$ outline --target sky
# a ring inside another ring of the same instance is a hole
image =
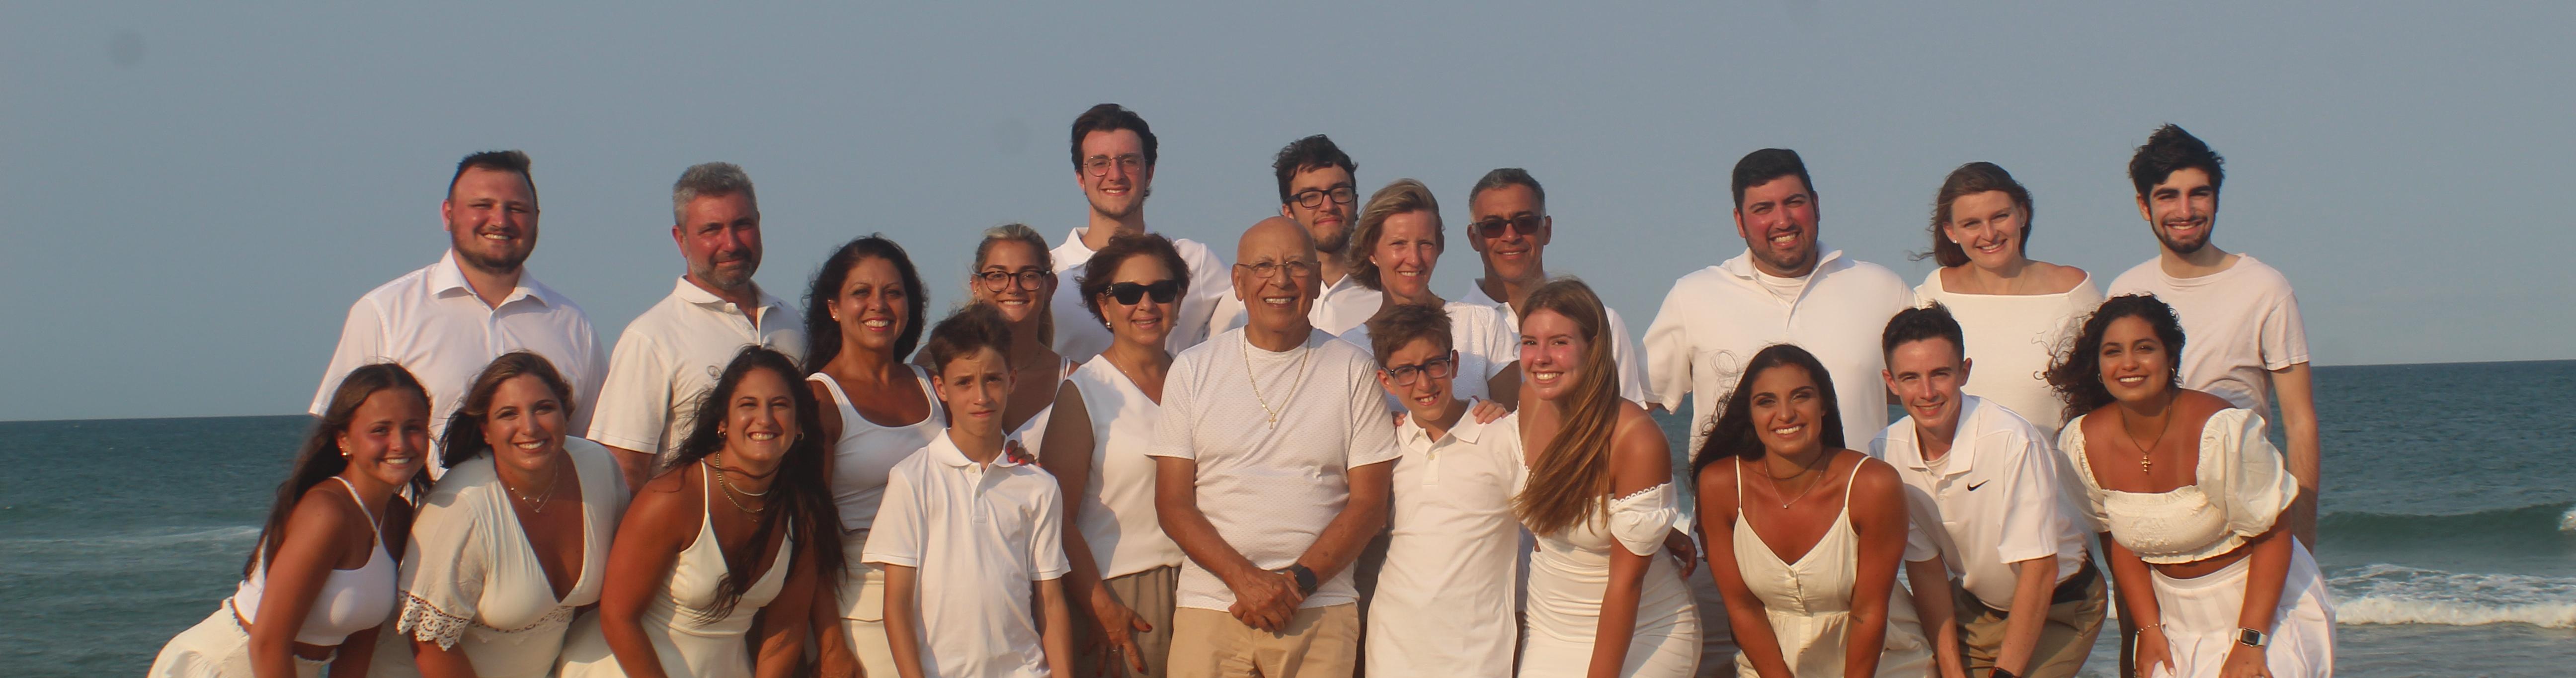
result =
[[[1119,102],[1144,115],[1162,140],[1149,224],[1231,254],[1240,231],[1278,208],[1270,156],[1290,139],[1326,132],[1357,160],[1362,193],[1402,176],[1427,182],[1454,228],[1465,221],[1465,189],[1489,168],[1524,166],[1545,184],[1557,231],[1550,272],[1583,276],[1642,333],[1674,278],[1742,252],[1729,217],[1727,170],[1749,150],[1796,148],[1816,179],[1824,245],[1921,281],[1931,197],[1949,168],[1979,159],[2004,165],[2035,194],[2031,256],[2092,271],[2099,284],[2156,253],[2124,173],[2129,153],[2159,123],[2181,123],[2228,158],[2215,244],[2280,268],[2296,286],[2317,365],[2576,358],[2572,220],[2549,200],[2576,178],[2574,3],[2545,3],[1899,3],[1227,3],[802,3],[787,9],[700,3],[437,3],[433,6],[101,1],[0,6],[0,236],[0,420],[287,414],[309,403],[349,304],[371,287],[436,260],[447,244],[436,209],[456,160],[475,150],[517,148],[531,153],[544,215],[531,272],[584,307],[607,345],[684,270],[669,234],[669,185],[688,164],[739,162],[757,182],[766,240],[761,286],[795,300],[832,246],[877,231],[904,243],[929,276],[934,310],[959,301],[977,232],[1021,221],[1058,240],[1085,215],[1066,145],[1070,119],[1095,102]],[[1441,260],[1434,290],[1455,298],[1481,268],[1463,245]]]

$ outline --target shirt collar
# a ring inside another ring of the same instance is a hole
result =
[[[1475,445],[1486,424],[1477,422],[1473,413],[1474,407],[1480,401],[1470,398],[1465,401],[1466,407],[1459,420],[1448,429],[1442,439],[1455,439],[1465,444]],[[1440,440],[1430,440],[1427,432],[1415,418],[1408,416],[1399,432],[1409,438],[1428,440],[1435,445]]]
[[[1753,263],[1750,249],[1720,264],[1719,268],[1736,277],[1746,281],[1754,281],[1758,270]],[[1830,250],[1821,255],[1809,278],[1828,272],[1828,265],[1839,261],[1844,253],[1840,250]],[[1819,242],[1817,247],[1822,248],[1823,244]]]
[[[1076,253],[1088,255],[1094,251],[1084,242],[1088,231],[1088,226],[1072,228],[1060,248],[1075,248],[1069,253]]]
[[[474,295],[475,292],[461,270],[461,263],[457,260],[455,252],[452,248],[443,252],[439,262],[430,267],[428,280],[433,296]],[[540,304],[553,305],[554,301],[541,291],[542,287],[526,268],[522,266],[516,287],[502,301],[501,306],[524,299],[533,300]]]
[[[1957,421],[1953,432],[1950,450],[1945,456],[1943,476],[1954,476],[1971,472],[1975,458],[1973,443],[1978,437],[1978,414],[1981,410],[1982,398],[1963,395]],[[1909,416],[1889,436],[1892,448],[1900,446],[1912,453],[1899,460],[1915,470],[1929,470],[1913,419]]]
[[[931,443],[928,450],[933,459],[951,467],[966,468],[973,466],[976,462],[964,455],[944,429]],[[1006,451],[994,459],[990,467],[999,468],[1020,466],[1024,464],[1008,452],[1007,446],[1021,445],[1017,439],[1006,439]]]
[[[719,306],[731,303],[689,281],[686,277],[682,276],[677,279],[673,296],[692,304],[703,306]],[[780,305],[780,301],[759,288],[755,284],[753,290],[758,307],[765,308]]]

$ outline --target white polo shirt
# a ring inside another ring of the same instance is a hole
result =
[[[1936,467],[1924,461],[1914,420],[1906,416],[1885,429],[1869,445],[1869,452],[1895,467],[1904,485],[1909,517],[1916,529],[1910,531],[1905,559],[1918,562],[1939,556],[1951,574],[1961,578],[1965,588],[1989,606],[2008,611],[2019,580],[2011,563],[2056,555],[2055,581],[2061,582],[2078,571],[2086,557],[2085,534],[2062,494],[2051,435],[1999,404],[1974,396],[1964,396],[1952,447]]]
[[[2164,273],[2157,259],[2151,259],[2119,275],[2107,289],[2110,296],[2151,293],[2174,309],[2186,337],[2179,367],[2183,387],[2219,395],[2235,406],[2261,413],[2270,411],[2270,372],[2310,361],[2302,317],[2290,283],[2282,273],[2247,254],[2238,253],[2236,263],[2217,273],[2193,278],[2175,278]]]
[[[1398,458],[1391,417],[1386,413],[1372,360],[1354,345],[1315,329],[1299,347],[1275,353],[1247,344],[1240,329],[1226,332],[1178,355],[1167,374],[1154,445],[1148,455],[1196,460],[1195,504],[1227,543],[1259,568],[1284,569],[1306,551],[1348,504],[1348,470]],[[1232,590],[1195,560],[1184,563],[1175,603],[1184,608],[1226,610],[1235,602]],[[1305,599],[1301,607],[1314,608],[1355,602],[1351,571],[1346,567]]]
[[[862,562],[915,567],[921,626],[921,658],[926,675],[1035,678],[1049,675],[1028,583],[1059,579],[1070,569],[1061,542],[1063,502],[1056,480],[1045,471],[1002,454],[988,465],[969,460],[944,431],[928,445],[893,468],[874,527],[862,552]]]
[[[672,293],[629,323],[615,347],[596,414],[586,437],[600,443],[629,450],[653,453],[665,461],[685,436],[698,399],[712,389],[723,370],[746,345],[761,345],[801,362],[806,350],[801,314],[789,304],[756,289],[760,305],[756,327],[742,309],[682,278],[678,280]]]
[[[1620,374],[1620,397],[1645,407],[1654,404],[1648,393],[1647,363],[1640,359],[1635,340],[1621,314],[1616,309],[1605,307],[1611,334],[1618,341],[1613,347],[1613,357]],[[1460,302],[1486,305],[1497,309],[1505,325],[1505,332],[1510,336],[1514,354],[1512,360],[1517,361],[1518,333],[1519,319],[1515,310],[1506,302],[1494,300],[1483,291],[1481,286],[1470,284]]]
[[[1309,312],[1309,323],[1316,328],[1337,335],[1343,335],[1362,325],[1380,310],[1384,297],[1383,292],[1369,289],[1359,283],[1355,277],[1346,274],[1340,281],[1324,286]],[[1248,312],[1241,300],[1229,293],[1220,298],[1211,323],[1213,333],[1244,327],[1248,322]]]
[[[1393,470],[1390,543],[1369,609],[1369,632],[1383,638],[1413,638],[1417,641],[1369,643],[1365,650],[1368,673],[1391,676],[1509,676],[1518,635],[1516,619],[1522,529],[1509,503],[1526,474],[1514,414],[1485,425],[1466,415],[1435,441],[1411,418],[1396,430],[1402,456]]]
[[[1662,407],[1677,411],[1685,396],[1692,396],[1694,412],[1689,449],[1697,450],[1723,402],[1737,384],[1745,364],[1764,347],[1792,342],[1815,356],[1832,375],[1847,444],[1858,445],[1886,426],[1888,413],[1880,338],[1888,321],[1897,312],[1911,305],[1913,293],[1892,271],[1878,265],[1846,259],[1838,249],[1825,255],[1787,300],[1764,284],[1748,253],[1681,277],[1669,292],[1644,341],[1651,390]]]
[[[376,362],[394,362],[406,368],[425,386],[430,396],[432,439],[444,433],[449,415],[459,406],[473,380],[493,359],[511,351],[528,350],[546,358],[575,391],[570,431],[582,431],[591,420],[607,368],[607,358],[584,311],[522,268],[517,287],[496,307],[486,306],[470,287],[450,250],[429,266],[407,273],[362,295],[349,309],[342,332],[308,412],[322,416],[342,379],[353,369]],[[433,476],[444,470],[432,464]]]
[[[1495,307],[1465,302],[1449,302],[1442,308],[1451,321],[1452,348],[1459,354],[1451,390],[1452,397],[1460,399],[1491,399],[1489,381],[1518,361],[1518,337],[1506,324],[1503,312]],[[1374,358],[1374,349],[1368,327],[1364,322],[1338,335]],[[1396,396],[1387,393],[1385,400],[1391,412],[1404,412],[1405,408]]]
[[[1054,349],[1065,358],[1077,364],[1087,361],[1111,345],[1112,335],[1084,306],[1078,282],[1084,266],[1095,253],[1083,240],[1089,227],[1071,229],[1064,242],[1049,252],[1060,283],[1050,305],[1055,321]],[[1167,350],[1176,353],[1197,344],[1212,334],[1210,320],[1219,300],[1232,297],[1230,269],[1208,246],[1187,238],[1171,238],[1174,245],[1189,270],[1190,288],[1182,300],[1166,341]]]

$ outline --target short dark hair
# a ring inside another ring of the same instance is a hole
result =
[[[2197,168],[2208,174],[2213,192],[2217,191],[2223,182],[2223,158],[2202,141],[2178,126],[2168,123],[2153,132],[2146,143],[2137,148],[2129,165],[2129,173],[2139,197],[2146,197],[2155,185],[2164,181],[2174,172],[2182,169]]]
[[[1801,157],[1793,150],[1777,148],[1766,148],[1749,153],[1739,160],[1732,171],[1731,192],[1735,208],[1742,209],[1745,191],[1750,187],[1766,183],[1785,176],[1796,176],[1811,196],[1816,190]]]
[[[1356,163],[1324,134],[1317,134],[1295,140],[1279,150],[1274,158],[1273,169],[1276,176],[1280,200],[1284,204],[1291,201],[1291,179],[1299,172],[1338,167],[1353,175],[1356,182]]]
[[[531,158],[522,151],[513,149],[476,152],[465,157],[459,162],[453,175],[448,190],[450,197],[464,172],[470,169],[481,169],[516,173],[528,184],[532,201],[536,200],[536,191],[530,171]]]
[[[923,349],[933,375],[944,375],[950,362],[972,356],[978,350],[989,348],[1001,354],[1007,367],[1009,361],[1010,327],[997,308],[979,301],[959,308],[932,328]]]
[[[1514,185],[1525,186],[1530,189],[1543,212],[1545,203],[1545,192],[1539,182],[1524,169],[1513,167],[1493,169],[1484,175],[1471,187],[1469,198],[1470,205],[1476,197],[1486,191]]]
[[[2023,212],[2020,237],[2016,241],[2017,251],[2026,253],[2031,226],[2032,199],[2028,191],[2005,170],[1995,163],[1979,161],[1961,165],[1949,174],[1936,194],[1929,230],[1933,246],[1929,254],[1939,266],[1946,267],[1961,265],[1970,262],[1962,247],[1944,236],[1943,229],[1953,218],[1953,203],[1961,197],[1991,191],[2003,191]]]
[[[1098,322],[1106,323],[1105,313],[1100,309],[1099,299],[1114,282],[1115,272],[1129,258],[1137,256],[1153,256],[1168,268],[1178,285],[1181,297],[1187,297],[1192,276],[1187,264],[1171,240],[1161,234],[1148,232],[1143,234],[1114,236],[1106,246],[1095,252],[1085,264],[1076,282],[1084,306]]]
[[[1394,351],[1417,339],[1428,340],[1444,352],[1455,349],[1451,320],[1442,308],[1427,304],[1401,304],[1382,312],[1366,323],[1374,357],[1379,366],[1384,367]]]
[[[2168,355],[2168,387],[2180,388],[2180,362],[2186,338],[2176,315],[2170,307],[2152,294],[2139,293],[2110,297],[2083,322],[2080,333],[2043,375],[2065,404],[2064,417],[2068,421],[2115,402],[2102,381],[2099,369],[2099,352],[2109,324],[2121,318],[2136,317],[2148,323]]]
[[[1891,356],[1895,348],[1907,343],[1936,338],[1948,340],[1958,357],[1965,359],[1964,336],[1962,328],[1945,306],[1936,302],[1924,307],[1907,308],[1895,313],[1882,332],[1882,357]]]
[[[1138,135],[1142,143],[1143,162],[1149,168],[1155,166],[1158,156],[1158,142],[1145,120],[1135,113],[1115,103],[1101,103],[1090,108],[1076,118],[1071,127],[1070,144],[1071,161],[1078,173],[1083,167],[1082,141],[1089,133],[1128,130]]]

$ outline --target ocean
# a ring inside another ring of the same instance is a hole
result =
[[[2338,609],[2338,672],[2350,676],[2564,676],[2576,665],[2576,416],[2564,388],[2576,380],[2576,361],[2335,367],[2315,369],[2324,441],[2325,487],[2317,558],[2327,573]],[[0,610],[0,676],[138,675],[166,640],[210,614],[235,585],[264,509],[310,419],[295,416],[0,423],[0,517]],[[2113,641],[2106,636],[2086,674],[2109,676]],[[1687,422],[1668,416],[1665,426],[1676,442]]]

